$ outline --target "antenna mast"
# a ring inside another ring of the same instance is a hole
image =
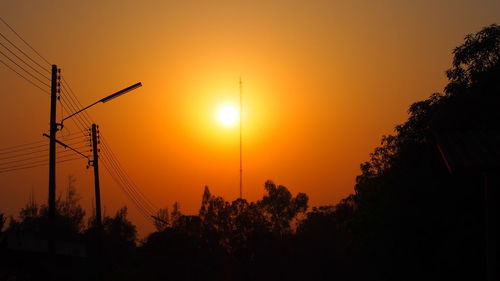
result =
[[[243,174],[242,163],[242,80],[240,76],[239,86],[240,94],[240,99],[239,118],[240,123],[239,125],[240,133],[239,137],[240,141],[240,191],[239,195],[240,194],[239,198],[242,199],[242,178]]]

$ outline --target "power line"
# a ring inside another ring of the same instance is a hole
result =
[[[136,206],[139,209],[149,216],[156,214],[144,201],[144,200],[137,195],[134,189],[131,185],[116,168],[112,161],[106,158],[102,158],[104,165],[108,169],[110,173],[114,173],[115,181],[117,177],[120,180],[117,183],[122,190],[125,194]]]
[[[124,174],[122,169],[118,165],[113,158],[104,152],[102,159],[107,161],[111,166],[111,168],[121,180],[126,188],[127,194],[133,200],[142,208],[146,210],[150,214],[154,214],[155,209],[144,200],[144,197],[139,194],[133,184],[128,180]]]
[[[47,163],[43,163],[45,164],[41,164],[28,166],[17,168],[12,168],[4,170],[0,170],[0,174],[3,173],[9,172],[26,169],[32,168],[45,166],[49,164]],[[83,159],[80,157],[76,157],[78,158],[74,158],[58,161],[55,163],[57,164],[72,161],[80,159]]]
[[[45,93],[50,95],[50,94],[47,90],[42,88],[38,85],[33,82],[18,72],[11,67],[2,60],[0,58],[0,62],[3,64],[12,71],[19,75],[20,76],[28,82],[39,89]]]
[[[0,155],[10,154],[16,152],[22,152],[30,150],[37,148],[46,146],[46,144],[40,144],[42,145],[38,145],[25,148],[19,148],[12,150],[8,151],[0,152]]]
[[[0,45],[4,47],[6,49],[13,55],[18,59],[23,62],[23,63],[29,67],[34,71],[43,77],[50,81],[50,78],[46,76],[37,70],[30,64],[29,64],[24,60],[18,56],[9,48],[0,42]]]
[[[3,166],[8,164],[21,162],[30,161],[34,159],[41,158],[45,158],[48,156],[44,154],[42,155],[33,156],[29,158],[18,159],[14,160],[10,160],[6,162],[0,162],[0,166]],[[74,152],[70,150],[62,150],[64,151],[60,151],[59,154],[63,154],[67,155],[68,152]],[[78,147],[80,148],[75,148],[77,149],[84,148],[82,147]],[[46,152],[45,150],[44,152]]]
[[[26,41],[6,22],[0,17],[0,20],[20,39],[32,50],[41,58],[49,65],[51,65],[51,63],[46,59],[37,51]]]
[[[49,150],[47,149],[49,148],[40,149],[42,150],[39,149],[35,151],[31,151],[31,150],[46,146],[46,144],[36,144],[38,145],[33,145],[26,147],[26,145],[14,146],[9,148],[5,148],[1,150],[0,155],[7,155],[15,153],[15,155],[13,156],[8,156],[1,158],[0,159],[0,160],[3,159],[15,157],[19,155],[23,155],[25,153],[24,155],[36,153],[37,152],[41,152]],[[84,139],[78,140],[78,138],[85,138],[85,136],[78,136],[80,137],[74,137],[64,141],[67,141],[72,140],[72,141],[69,145],[74,145],[86,142],[88,140]]]
[[[129,196],[138,201],[139,205],[143,206],[143,208],[147,209],[150,214],[154,214],[157,208],[138,190],[136,186],[130,178],[123,169],[120,164],[116,158],[112,153],[111,149],[103,142],[102,143],[103,159],[107,160],[120,178],[121,178],[127,188],[130,192]]]
[[[46,140],[42,140],[34,142],[31,143],[21,144],[9,147],[1,148],[0,147],[0,152],[5,150],[9,150],[14,149],[21,147],[34,145],[35,144],[39,144],[43,142],[46,142]]]
[[[84,135],[88,128],[88,125],[87,125],[80,119],[78,115],[76,115],[75,118],[71,118],[80,131],[81,129],[82,135],[83,133]],[[65,95],[64,91],[61,91],[61,97],[63,97],[60,101],[63,103],[67,110],[69,114],[76,111],[73,106],[70,102],[69,100],[64,99]]]
[[[12,166],[12,165],[5,167],[0,168],[3,170],[4,169],[15,168],[22,167],[28,165],[41,163],[49,161],[48,160],[48,158],[46,158],[44,159],[37,160],[31,159],[34,160],[27,163],[17,164],[16,164]],[[65,154],[67,155],[58,156],[57,159],[66,159],[69,157],[74,157],[74,155],[69,154]]]
[[[151,215],[155,215],[145,208],[139,198],[136,197],[132,192],[127,184],[114,169],[109,165],[112,165],[106,161],[108,161],[107,159],[102,162],[108,173],[123,192],[135,206],[139,212],[141,214],[147,219],[151,219]]]
[[[0,160],[4,160],[13,159],[20,157],[27,156],[27,155],[31,155],[39,153],[46,152],[48,151],[48,148],[45,148],[45,149],[28,152],[20,153],[13,155],[8,156],[0,158]],[[85,146],[77,147],[79,148],[83,148],[87,147],[86,144]],[[60,149],[62,149],[61,147]]]
[[[49,73],[50,73],[50,71],[42,66],[28,55],[13,43],[6,37],[0,32],[0,36],[2,37],[14,47],[25,56],[34,63],[38,66],[43,70],[44,70]]]
[[[127,178],[131,181],[136,188],[138,186],[133,182],[131,178],[126,172],[123,168],[118,159],[107,143],[107,142],[102,134],[101,135],[101,142],[106,151],[107,150],[108,150],[112,157],[116,161],[118,165],[121,169]],[[141,190],[137,188],[139,195],[141,195],[149,204],[154,210],[159,209],[140,191]]]
[[[105,164],[102,166],[104,166],[108,173],[112,178],[115,182],[129,198],[134,204],[141,215],[148,219],[151,219],[151,217],[148,213],[136,200],[133,195],[131,195],[127,189],[120,180],[117,176],[118,175],[114,174],[108,166],[107,160],[105,160],[101,163]]]
[[[8,59],[13,63],[20,68],[25,72],[38,81],[42,84],[45,85],[50,88],[50,85],[44,82],[21,66],[8,56],[6,55],[1,51],[0,52],[0,53]]]
[[[75,104],[79,106],[79,108],[83,108],[83,106],[74,92],[67,81],[66,80],[64,76],[62,76],[62,78],[63,84],[62,82],[63,88],[65,88],[64,85],[65,85],[68,87],[70,95],[70,97],[72,96],[74,97],[76,101]],[[91,118],[89,113],[85,111],[84,110],[83,114],[89,123],[94,123],[93,119]]]
[[[66,142],[80,138],[85,138],[87,140],[88,135],[84,134],[83,135],[80,131],[80,133],[71,134],[67,136],[61,138],[61,140],[65,141]],[[67,138],[73,135],[74,135],[76,134],[79,136],[75,136],[71,138]]]
[[[156,210],[158,209],[137,187],[137,186],[132,180],[130,177],[122,167],[122,166],[113,152],[106,142],[103,135],[101,133],[101,139],[102,147],[105,149],[102,151],[106,152],[106,151],[111,155],[110,157],[116,164],[116,165],[123,174],[124,176],[130,183],[138,197],[142,198],[151,210]]]

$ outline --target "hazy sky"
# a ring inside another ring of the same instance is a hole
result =
[[[0,16],[53,64],[57,64],[83,104],[88,104],[140,80],[145,86],[111,102],[93,107],[89,112],[127,172],[144,194],[157,206],[171,205],[176,200],[184,213],[195,214],[198,210],[204,185],[208,185],[213,193],[233,201],[238,195],[239,155],[238,126],[225,127],[216,122],[215,113],[222,104],[238,104],[238,79],[243,78],[243,125],[244,197],[253,201],[262,197],[264,180],[270,179],[289,188],[293,193],[306,192],[312,205],[334,204],[352,192],[359,166],[379,143],[382,135],[391,133],[394,127],[406,119],[408,105],[443,89],[446,82],[444,72],[451,64],[451,50],[462,42],[464,36],[500,20],[500,1],[136,1],[14,1],[0,0]],[[2,132],[0,148],[41,140],[48,130],[49,114],[49,97],[0,64],[0,128]],[[26,202],[32,189],[38,202],[45,203],[47,199],[47,166],[0,174],[0,212],[15,215]],[[84,206],[90,210],[93,173],[84,160],[58,166],[58,191],[65,191],[68,176],[73,175]],[[106,214],[112,214],[122,205],[128,204],[132,220],[141,227],[142,234],[152,230],[151,224],[143,221],[132,204],[102,168],[102,196]],[[68,120],[63,135],[78,132],[73,123]],[[0,31],[12,39],[16,37],[2,24]]]

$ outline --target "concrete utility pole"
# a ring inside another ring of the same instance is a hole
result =
[[[49,184],[48,188],[49,190],[48,194],[49,220],[49,233],[48,250],[51,255],[55,254],[55,241],[54,237],[55,233],[55,224],[56,202],[56,131],[57,133],[56,113],[57,95],[59,91],[59,85],[60,85],[58,73],[59,71],[56,65],[52,65],[51,89],[50,106],[50,132],[49,139],[50,137],[49,146]]]
[[[92,147],[93,157],[92,164],[94,172],[95,193],[96,215],[96,223],[99,229],[103,228],[102,227],[101,205],[100,192],[99,174],[98,161],[98,151],[99,153],[98,145],[99,141],[98,140],[98,129],[97,131],[98,126],[96,124],[92,124],[92,130],[91,128],[92,136]]]

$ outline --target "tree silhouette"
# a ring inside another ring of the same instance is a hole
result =
[[[395,134],[382,137],[381,146],[376,148],[367,162],[361,164],[361,174],[356,178],[355,193],[332,208],[314,209],[299,227],[299,234],[312,240],[304,242],[304,248],[318,250],[327,247],[333,255],[331,259],[340,264],[344,263],[334,257],[343,257],[365,270],[357,271],[346,263],[351,279],[409,280],[434,279],[482,279],[484,259],[484,195],[483,178],[480,172],[488,164],[499,160],[498,148],[486,143],[499,140],[500,102],[500,74],[499,69],[500,47],[500,27],[492,25],[473,35],[466,35],[464,44],[453,50],[454,58],[452,68],[446,72],[449,81],[444,94],[437,93],[410,106],[408,120],[395,128]],[[442,158],[442,153],[439,149],[443,139],[460,148],[455,150],[461,164],[453,163],[468,169],[450,174]],[[314,254],[307,251],[310,259]]]
[[[300,193],[295,197],[293,197],[286,187],[280,185],[276,186],[272,181],[266,181],[265,185],[265,189],[267,193],[262,200],[257,203],[269,220],[270,220],[272,231],[281,234],[285,234],[290,232],[290,222],[300,213],[304,213],[308,207],[308,198],[306,194]]]

